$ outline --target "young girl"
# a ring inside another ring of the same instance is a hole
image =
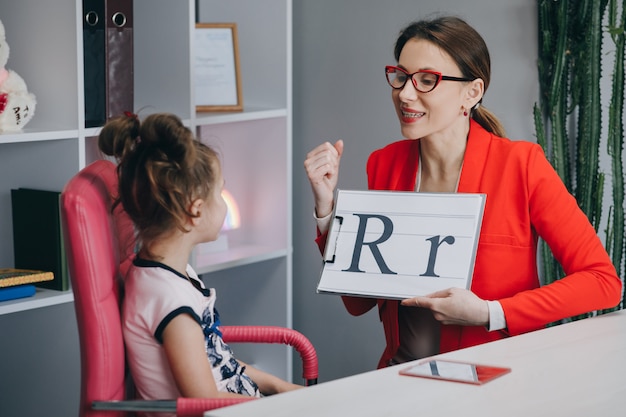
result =
[[[99,147],[104,153],[118,158],[119,201],[136,226],[139,250],[125,279],[125,296],[123,304],[123,327],[129,365],[139,396],[144,399],[165,399],[183,397],[221,397],[245,395],[257,397],[292,390],[300,387],[253,368],[235,359],[229,346],[223,342],[219,328],[219,316],[215,308],[216,294],[215,289],[207,289],[187,262],[194,245],[216,239],[224,221],[227,209],[221,194],[224,182],[218,157],[214,150],[198,141],[174,114],[152,114],[141,123],[135,114],[127,113],[106,123],[99,136]]]

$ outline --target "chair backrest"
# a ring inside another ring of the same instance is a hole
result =
[[[123,286],[122,278],[134,259],[135,235],[132,222],[120,204],[112,211],[112,206],[118,191],[116,167],[111,161],[99,160],[84,168],[67,183],[61,195],[61,208],[63,231],[77,319],[81,359],[81,400],[79,417],[127,417],[128,413],[121,411],[112,411],[106,406],[92,408],[92,403],[126,400],[135,396],[126,394],[133,389],[127,384],[130,380],[126,365],[120,310]],[[226,343],[246,342],[287,344],[297,349],[303,360],[303,376],[309,385],[316,383],[318,374],[317,356],[312,344],[302,335],[291,329],[268,326],[221,326]],[[177,414],[201,416],[204,410],[209,410],[252,399],[211,399],[177,398],[174,404]]]
[[[132,262],[134,235],[132,223],[121,207],[111,212],[113,196],[117,195],[117,182],[116,167],[111,161],[99,160],[84,168],[67,183],[61,195],[61,209],[65,242],[77,320],[81,355],[81,392],[80,417],[102,417],[125,416],[125,413],[115,413],[91,410],[92,400],[125,400],[126,388],[125,355],[120,315],[121,289],[121,277],[120,268],[125,270]]]

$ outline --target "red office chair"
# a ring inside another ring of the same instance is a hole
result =
[[[133,399],[126,366],[120,312],[121,290],[121,277],[132,261],[134,246],[133,224],[119,205],[112,214],[112,196],[117,194],[117,178],[115,165],[109,161],[99,160],[89,165],[74,176],[66,185],[61,196],[61,209],[65,242],[78,326],[81,357],[81,392],[80,417],[127,417],[130,411],[152,411],[175,412],[179,416],[202,416],[204,411],[221,407],[252,399],[199,399],[185,398],[145,401]],[[306,385],[317,384],[318,364],[315,349],[303,335],[292,329],[270,326],[221,326],[223,337],[227,343],[244,342],[289,344],[300,353],[303,363],[303,376]]]

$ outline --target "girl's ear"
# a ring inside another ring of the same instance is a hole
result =
[[[484,82],[481,78],[477,78],[469,83],[466,90],[467,94],[465,99],[466,103],[466,108],[471,109],[478,103],[479,103],[483,96],[484,92]]]
[[[205,205],[204,200],[200,199],[195,199],[191,204],[189,211],[190,212],[192,216],[190,219],[192,225],[196,226],[201,221],[201,217],[203,213],[204,203]]]

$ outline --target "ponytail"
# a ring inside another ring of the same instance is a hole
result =
[[[139,133],[140,123],[137,115],[127,112],[108,121],[102,129],[98,137],[98,147],[103,154],[114,157],[119,161],[135,146]]]
[[[472,111],[472,118],[485,129],[489,132],[497,136],[502,137],[506,137],[505,129],[504,128],[496,116],[492,112],[487,110],[484,106],[480,105]]]

